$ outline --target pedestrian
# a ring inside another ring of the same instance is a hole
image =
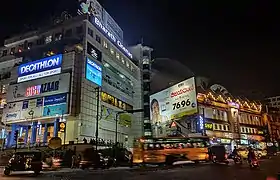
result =
[[[77,157],[76,167],[79,167],[81,161],[81,157],[80,153]]]
[[[73,154],[72,157],[71,169],[76,168],[76,159],[77,159],[75,154]]]

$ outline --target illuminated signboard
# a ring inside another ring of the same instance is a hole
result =
[[[199,124],[200,130],[203,130],[204,128],[204,118],[201,116],[199,116]]]
[[[213,124],[211,123],[205,123],[205,129],[208,130],[213,130]]]
[[[125,110],[132,110],[133,108],[134,107],[126,103],[111,95],[105,92],[101,92],[101,99],[102,101],[107,103],[111,105],[119,108]]]
[[[49,57],[35,61],[20,65],[18,68],[18,82],[22,82],[36,79],[53,75],[61,73],[62,57],[61,53],[60,55],[57,55]]]
[[[92,82],[98,85],[98,86],[102,86],[102,70],[101,66],[97,65],[94,61],[89,59],[90,58],[87,58],[86,65],[86,79],[87,79]]]
[[[116,38],[115,35],[106,28],[97,17],[93,16],[92,15],[93,20],[92,20],[94,25],[99,29],[100,29],[103,34],[106,34],[104,35],[108,37],[111,42],[115,44],[120,50],[130,58],[132,59],[133,57],[131,52],[129,52],[129,50],[123,45],[121,41]]]
[[[197,113],[197,102],[195,86],[195,78],[193,77],[179,83],[171,87],[150,96],[150,107],[151,122],[154,124],[158,122],[165,123],[170,120],[178,119],[188,115],[191,115]]]
[[[58,91],[59,89],[59,81],[53,81],[51,82],[50,82],[39,85],[32,86],[27,88],[26,91],[26,92],[25,96],[28,97],[42,94],[43,93],[55,91]]]
[[[87,53],[90,55],[96,60],[100,62],[102,61],[102,55],[101,51],[100,51],[90,43],[88,41],[87,44]]]

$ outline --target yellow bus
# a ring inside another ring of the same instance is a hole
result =
[[[171,165],[177,161],[192,161],[196,163],[200,161],[208,161],[209,159],[208,151],[209,143],[209,138],[204,136],[199,137],[177,137],[155,138],[139,138],[134,141],[133,154],[133,165],[158,164],[162,164]]]

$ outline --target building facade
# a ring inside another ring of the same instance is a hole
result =
[[[280,96],[276,96],[272,97],[266,98],[266,103],[267,101],[268,106],[276,108],[280,108]]]
[[[0,64],[9,62],[20,57],[20,62],[4,70],[11,73],[8,78],[1,80],[1,87],[6,90],[1,93],[1,102],[5,102],[2,115],[2,123],[6,126],[10,126],[11,130],[7,134],[6,146],[10,147],[16,144],[29,145],[47,144],[52,137],[60,137],[64,143],[95,139],[98,134],[98,142],[102,144],[113,144],[116,140],[128,147],[132,146],[133,138],[142,136],[143,122],[142,113],[127,114],[123,111],[135,109],[142,109],[142,94],[141,73],[139,67],[134,63],[132,53],[124,46],[122,41],[113,36],[97,17],[86,14],[65,21],[50,28],[43,29],[5,40],[4,46],[0,53]],[[13,138],[16,132],[19,136],[17,143]]]
[[[209,91],[202,93],[198,93],[199,113],[199,117],[204,123],[204,128],[202,131],[205,135],[209,136],[212,144],[223,144],[228,150],[232,150],[234,146],[240,147],[244,146],[246,147],[250,145],[259,148],[263,149],[266,145],[265,136],[265,129],[266,127],[262,117],[262,108],[261,104],[242,99],[231,97],[233,96],[226,96],[221,93],[217,93],[209,90]]]

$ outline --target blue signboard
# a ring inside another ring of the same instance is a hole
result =
[[[66,103],[64,103],[62,104],[55,105],[49,106],[45,106],[43,111],[43,115],[44,117],[49,116],[58,116],[63,115],[68,113],[68,108]]]
[[[67,94],[65,93],[63,94],[59,94],[50,96],[46,96],[44,99],[44,106],[53,105],[57,104],[66,103],[67,101]]]
[[[57,55],[49,57],[35,61],[20,65],[18,68],[18,82],[22,82],[35,79],[53,75],[61,73],[62,58],[62,54],[58,54],[60,55]]]
[[[58,54],[60,55],[57,55],[49,57],[31,62],[24,64],[20,65],[18,68],[18,75],[19,77],[44,71],[54,69],[60,67],[61,67],[62,63],[62,54]]]
[[[101,66],[98,65],[93,61],[88,58],[87,57],[86,66],[86,79],[87,79],[92,82],[98,85],[98,86],[102,86],[102,70]]]

